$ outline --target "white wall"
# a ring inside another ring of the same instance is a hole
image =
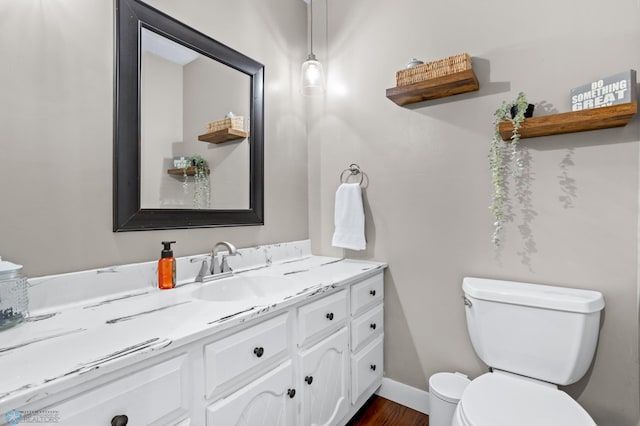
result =
[[[0,216],[0,256],[25,265],[26,275],[37,276],[156,259],[160,254],[162,240],[177,240],[174,251],[177,256],[207,252],[218,240],[229,240],[241,247],[274,242],[298,240],[308,238],[306,144],[302,102],[297,92],[298,63],[305,54],[305,3],[288,0],[236,0],[232,2],[219,0],[147,1],[152,5],[265,65],[265,226],[116,233],[112,233],[112,172],[114,69],[114,2],[102,0],[0,0],[0,55],[5,59],[0,70],[0,133],[1,137],[0,172],[1,191]]]
[[[637,271],[638,190],[640,122],[637,117],[625,128],[525,140],[522,144],[529,156],[530,176],[524,181],[528,205],[523,206],[511,197],[513,220],[507,227],[504,248],[496,254],[491,245],[492,218],[488,209],[492,189],[487,159],[494,112],[504,100],[511,100],[522,90],[537,107],[536,115],[569,111],[569,89],[640,65],[640,4],[635,0],[624,0],[611,4],[593,0],[518,2],[501,0],[492,2],[399,0],[391,2],[321,0],[314,3],[316,54],[328,70],[328,90],[325,98],[308,100],[310,233],[315,253],[384,260],[390,265],[386,278],[386,376],[426,390],[428,377],[438,371],[464,371],[475,377],[487,369],[475,356],[467,334],[460,289],[463,276],[502,278],[600,290],[607,302],[596,359],[585,378],[566,390],[588,409],[599,425],[635,426],[639,419]],[[395,86],[395,74],[411,57],[433,60],[464,52],[471,54],[481,91],[400,108],[385,97],[385,89]],[[365,192],[368,246],[365,252],[346,252],[331,247],[334,196],[340,172],[354,161],[366,172],[369,184]]]

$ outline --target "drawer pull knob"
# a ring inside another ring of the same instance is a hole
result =
[[[334,316],[334,314],[332,313],[328,313],[327,315],[326,313],[326,318],[330,320],[330,321],[333,320]]]
[[[374,290],[370,290],[369,294],[372,296],[375,296],[376,295],[376,291]]]
[[[374,330],[375,330],[377,326],[376,323],[371,323],[370,326],[371,329]]]
[[[111,426],[126,426],[128,422],[128,417],[125,415],[115,415],[111,420]]]
[[[308,385],[312,385],[311,384],[313,381],[313,377],[311,376],[306,376],[304,380]]]
[[[295,389],[288,389],[287,394],[292,400],[294,398],[296,393]]]
[[[262,356],[264,353],[264,348],[262,347],[256,347],[253,352],[258,358],[262,357]]]
[[[376,369],[376,365],[375,364],[371,364],[373,365],[370,365],[370,369],[373,371],[377,370]]]

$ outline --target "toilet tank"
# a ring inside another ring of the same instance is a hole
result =
[[[601,311],[604,307],[604,299],[601,292],[525,283],[477,278],[464,278],[463,285],[467,325],[471,341],[477,355],[490,367],[561,385],[566,385],[576,382],[585,374],[591,363],[597,344]]]

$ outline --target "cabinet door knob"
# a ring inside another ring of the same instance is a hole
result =
[[[370,365],[370,369],[373,371],[377,370],[376,369],[376,365],[375,364],[371,364],[373,365]]]
[[[376,323],[371,323],[370,326],[371,329],[375,330],[377,326],[376,327]]]
[[[376,291],[374,290],[370,290],[369,294],[372,296],[375,296],[376,295]]]
[[[264,352],[264,348],[262,347],[256,347],[253,352],[259,359],[263,354]]]
[[[296,393],[295,389],[288,389],[287,394],[292,400],[294,398]]]
[[[128,422],[128,417],[125,415],[115,415],[111,420],[111,426],[126,426]]]
[[[312,385],[311,384],[313,381],[313,377],[311,376],[306,376],[304,380],[308,385]]]
[[[328,313],[327,315],[326,313],[326,318],[330,320],[330,321],[333,320],[334,316],[334,314],[332,313]]]

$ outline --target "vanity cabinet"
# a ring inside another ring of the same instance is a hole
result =
[[[152,350],[123,368],[101,367],[92,378],[19,408],[22,412],[44,410],[55,413],[58,419],[52,423],[70,426],[102,425],[207,426],[344,426],[380,385],[383,372],[383,274],[380,269],[367,276],[335,287],[323,287],[299,301],[281,306],[271,305],[257,315],[230,328],[212,329],[210,334],[177,345],[174,350],[155,355]]]
[[[283,327],[287,313],[265,321],[257,325],[205,346],[207,396],[218,395],[218,399],[206,408],[206,426],[223,425],[285,425],[322,426],[345,425],[381,383],[383,372],[384,289],[382,271],[374,275],[311,301],[294,307],[288,315],[295,320],[291,326],[289,338],[292,343],[289,353],[284,350]],[[244,364],[260,364],[246,359],[251,348],[259,343],[253,339],[263,336],[262,342],[273,342],[269,353],[278,359],[286,356],[287,361],[274,368],[273,364],[267,365],[252,377],[261,377],[255,381],[241,380],[246,384],[227,395],[224,390],[238,374],[231,371],[245,371]],[[236,365],[224,363],[221,356],[214,359],[213,354],[228,352],[228,362]],[[216,368],[226,377],[216,381],[211,373]],[[221,385],[222,392],[213,391],[215,381]],[[231,347],[246,341],[240,345],[243,349],[236,353]],[[210,363],[219,363],[219,367],[208,367]]]

